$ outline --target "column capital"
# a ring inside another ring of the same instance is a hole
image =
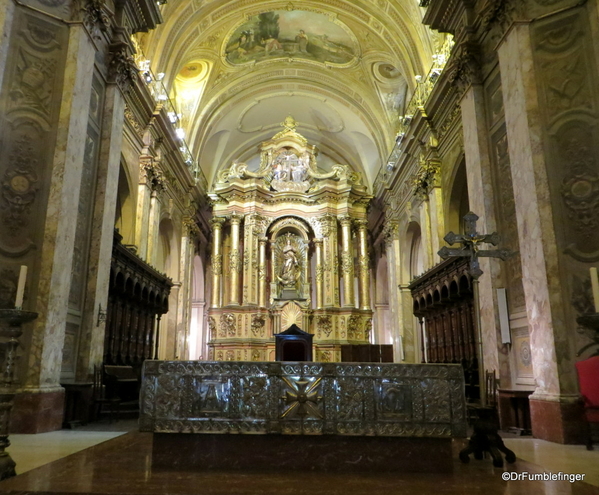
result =
[[[266,244],[268,242],[268,238],[266,237],[259,237],[258,240],[260,244]]]
[[[352,218],[348,215],[343,215],[339,217],[338,218],[338,219],[342,226],[351,226],[352,220]]]
[[[314,238],[313,241],[315,245],[322,245],[324,241],[324,239],[322,238]]]
[[[481,84],[482,80],[482,75],[480,57],[480,48],[478,44],[472,41],[465,41],[454,48],[456,54],[445,70],[448,72],[448,81],[453,85],[462,93],[470,86],[476,84]]]
[[[367,231],[368,225],[368,220],[366,219],[356,219],[354,222],[355,225],[359,231]]]
[[[232,213],[229,218],[231,225],[239,225],[243,219],[245,217],[244,216],[237,213]]]
[[[213,217],[210,219],[210,223],[212,224],[213,229],[221,229],[225,221],[225,218],[223,217]]]

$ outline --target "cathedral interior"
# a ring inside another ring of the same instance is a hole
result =
[[[599,0],[13,0],[0,1],[0,310],[18,308],[38,315],[24,324],[15,353],[2,346],[6,387],[14,373],[11,434],[42,434],[88,418],[97,370],[128,370],[138,380],[144,361],[243,362],[305,361],[334,364],[348,361],[462,365],[467,403],[485,401],[491,386],[503,427],[530,431],[535,439],[561,444],[584,444],[587,426],[576,365],[599,354],[599,286],[596,282],[599,246]],[[276,338],[292,327],[294,337],[310,335],[309,349],[293,340],[280,352]]]

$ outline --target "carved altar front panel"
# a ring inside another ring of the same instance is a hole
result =
[[[464,384],[462,368],[458,365],[411,365],[351,363],[207,362],[193,362],[145,361],[142,382],[140,428],[144,431],[171,433],[238,433],[319,435],[324,434],[440,438],[466,435]]]

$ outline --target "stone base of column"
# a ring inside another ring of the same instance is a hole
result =
[[[64,404],[65,394],[64,389],[60,388],[55,388],[50,391],[21,392],[15,396],[13,408],[11,412],[10,431],[11,434],[19,433],[28,434],[40,433],[60,430],[62,427],[64,412]]]
[[[583,420],[583,408],[581,403],[570,400],[566,401],[554,400],[544,400],[534,399],[532,395],[529,400],[530,406],[532,430],[533,437],[553,442],[565,444],[583,444],[585,440],[586,425]]]

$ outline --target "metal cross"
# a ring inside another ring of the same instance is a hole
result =
[[[473,293],[477,331],[478,349],[477,356],[479,372],[479,385],[481,405],[485,407],[487,402],[486,391],[486,385],[484,365],[484,357],[482,343],[482,328],[480,312],[478,288],[478,279],[483,273],[479,265],[479,257],[491,257],[505,260],[515,253],[504,249],[484,250],[480,249],[480,245],[486,243],[496,246],[500,241],[500,236],[496,231],[491,234],[479,234],[476,230],[476,223],[479,217],[471,211],[463,217],[465,223],[464,234],[456,234],[450,231],[443,239],[450,245],[457,243],[463,244],[461,248],[449,248],[445,246],[437,252],[442,259],[453,257],[470,257],[470,273],[473,279]]]
[[[505,260],[513,254],[511,251],[505,249],[485,250],[480,249],[480,245],[486,243],[496,246],[500,241],[500,236],[496,231],[491,234],[479,234],[476,230],[476,223],[479,218],[475,213],[470,212],[463,217],[465,224],[465,234],[456,234],[450,231],[443,239],[451,246],[457,243],[463,244],[461,248],[449,248],[445,246],[438,251],[438,255],[443,259],[451,257],[470,257],[470,274],[476,281],[483,273],[479,265],[479,257],[493,257]]]

